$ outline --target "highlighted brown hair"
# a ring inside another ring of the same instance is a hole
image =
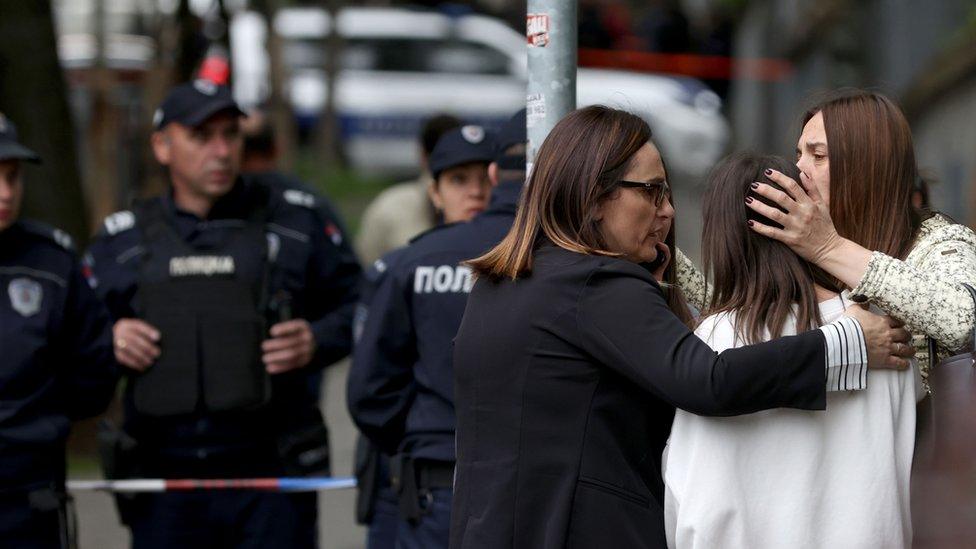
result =
[[[838,233],[870,250],[879,251],[899,259],[905,259],[912,246],[923,217],[912,205],[911,196],[918,175],[910,127],[901,110],[892,100],[879,93],[856,89],[842,89],[832,93],[806,111],[802,119],[803,126],[818,113],[823,114],[830,168],[830,214]]]
[[[651,131],[645,120],[628,112],[604,106],[589,106],[574,111],[558,122],[539,148],[527,187],[523,193],[513,225],[506,237],[495,247],[480,257],[468,262],[477,275],[493,280],[527,276],[531,273],[535,249],[545,240],[572,252],[595,255],[620,256],[608,250],[596,218],[599,205],[611,197],[619,188],[617,184],[628,170],[635,152],[651,140]],[[687,321],[690,317],[681,293],[675,285],[675,270],[673,261],[666,270],[665,277],[669,305],[676,315]],[[664,241],[674,251],[674,227]]]

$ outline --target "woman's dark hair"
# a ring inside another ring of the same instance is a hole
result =
[[[795,165],[780,157],[739,152],[724,159],[711,172],[704,197],[702,215],[704,220],[702,250],[704,270],[713,288],[712,298],[702,316],[735,311],[735,332],[746,343],[757,343],[769,338],[780,337],[788,320],[795,316],[798,332],[818,327],[821,323],[814,285],[816,281],[830,289],[830,280],[824,272],[799,257],[785,244],[760,235],[749,228],[746,221],[753,220],[776,228],[782,226],[746,207],[747,196],[778,208],[773,202],[753,192],[750,187],[753,182],[762,181],[776,188],[780,187],[762,176],[765,168],[773,168],[798,181],[799,173]]]
[[[643,119],[625,111],[603,106],[590,106],[576,110],[559,121],[539,148],[527,187],[523,193],[512,228],[507,235],[495,248],[468,263],[477,275],[496,280],[503,278],[514,279],[531,273],[535,249],[544,238],[557,246],[576,253],[612,256],[621,255],[608,250],[597,220],[599,206],[619,189],[618,183],[627,171],[636,152],[651,140],[651,130]],[[687,322],[690,318],[684,299],[675,283],[675,268],[673,260],[665,272],[668,302],[675,314]],[[674,226],[665,240],[674,254]]]
[[[879,93],[857,89],[842,89],[830,93],[804,113],[801,128],[819,113],[823,115],[830,169],[830,214],[838,233],[868,249],[879,251],[899,259],[906,257],[912,246],[923,217],[913,206],[911,197],[918,177],[911,130],[900,108],[890,99]]]

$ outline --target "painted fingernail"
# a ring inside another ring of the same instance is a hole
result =
[[[753,199],[752,197],[748,197],[748,195],[745,199],[745,202],[748,204],[752,203]]]
[[[766,176],[772,175],[772,169],[766,169],[764,172]]]
[[[760,184],[758,182],[754,182],[749,186],[753,189],[758,189]]]
[[[748,226],[752,227],[754,226],[754,222],[752,220],[748,220],[747,222]]]

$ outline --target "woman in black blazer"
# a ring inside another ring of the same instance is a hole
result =
[[[827,374],[845,376],[856,389],[862,367],[906,367],[908,332],[889,326],[889,320],[856,308],[848,318],[803,334],[716,354],[690,332],[688,311],[676,287],[665,282],[675,277],[669,261],[674,236],[670,226],[674,214],[664,168],[645,121],[629,113],[604,107],[588,107],[572,113],[557,124],[539,150],[534,170],[510,234],[495,248],[470,264],[479,275],[455,341],[455,399],[457,410],[457,464],[451,535],[451,548],[606,548],[664,547],[660,459],[676,406],[703,415],[736,415],[776,407],[824,409]]]

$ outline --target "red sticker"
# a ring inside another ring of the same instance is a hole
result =
[[[549,42],[550,22],[549,14],[527,14],[527,42],[529,46],[538,47],[543,47],[547,46]]]

